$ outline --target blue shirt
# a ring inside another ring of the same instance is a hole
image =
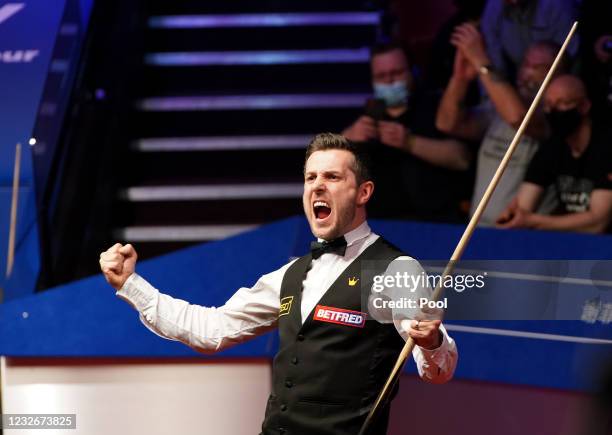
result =
[[[494,66],[509,78],[514,78],[516,72],[528,47],[535,42],[547,40],[562,44],[576,18],[576,12],[573,0],[527,0],[522,7],[506,5],[504,0],[489,0],[483,13],[481,24],[483,34],[487,48],[487,52]],[[577,52],[579,40],[576,34],[568,46],[567,52],[573,56]]]

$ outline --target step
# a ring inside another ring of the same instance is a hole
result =
[[[162,242],[156,242],[152,241],[146,242],[135,242],[132,240],[117,238],[116,240],[122,243],[135,243],[135,247],[138,253],[138,259],[141,261],[153,258],[173,252],[182,249],[184,249],[198,245],[206,242],[199,241],[195,242],[182,241]]]
[[[262,150],[280,150],[297,149],[304,150],[306,146],[312,139],[314,134],[304,135],[234,136],[196,137],[165,137],[143,138],[133,141],[131,145],[131,149],[139,152],[184,152],[207,151],[239,151]]]
[[[273,65],[300,64],[313,64],[368,63],[369,59],[369,51],[366,47],[356,49],[332,49],[310,50],[278,50],[256,51],[216,51],[194,52],[176,52],[148,53],[145,57],[145,64],[153,66],[170,67],[215,66],[260,65],[268,66]]]
[[[276,93],[292,94],[305,92],[322,93],[367,93],[370,88],[370,69],[368,63],[358,62],[359,63],[315,64],[247,65],[231,66],[149,66],[143,69],[141,78],[134,89],[135,94],[144,97],[152,95],[173,95],[216,94],[224,91],[230,94],[249,94],[256,90],[272,90]]]
[[[259,225],[196,225],[174,226],[132,226],[113,230],[113,236],[117,239],[133,242],[195,242],[217,240],[222,239],[255,229]]]
[[[129,187],[120,191],[119,198],[130,202],[153,201],[195,201],[218,200],[268,199],[277,198],[281,199],[290,198],[301,198],[303,191],[303,183],[266,184],[242,184],[171,186],[143,186]]]
[[[124,160],[125,164],[139,170],[130,174],[129,185],[147,185],[174,184],[178,185],[191,184],[225,184],[234,182],[259,184],[263,182],[302,182],[302,173],[306,146],[308,142],[303,142],[299,148],[281,149],[277,148],[267,149],[231,150],[186,151],[176,152],[171,151],[161,152],[134,152],[125,156]]]
[[[352,0],[293,0],[289,2],[285,0],[261,0],[257,1],[249,0],[216,1],[184,0],[177,2],[170,2],[166,0],[150,0],[145,3],[149,15],[204,14],[217,14],[287,12],[339,12],[361,10],[375,10],[374,1]]]
[[[146,201],[134,202],[120,201],[116,203],[117,211],[113,216],[112,227],[121,227],[147,225],[157,226],[170,225],[219,224],[260,224],[296,215],[303,215],[302,198],[273,198],[269,199],[253,198],[238,200],[220,200],[192,201]]]
[[[233,14],[201,15],[179,15],[153,16],[148,21],[149,28],[177,28],[186,29],[203,28],[278,27],[301,26],[335,26],[358,25],[378,25],[380,20],[380,12],[348,11],[344,12],[323,12],[295,13]]]
[[[256,95],[204,95],[182,96],[154,97],[144,98],[137,103],[137,108],[143,111],[210,111],[243,110],[297,109],[346,108],[361,108],[370,95],[361,93],[350,93],[334,94],[328,93],[326,94],[278,94]]]
[[[127,133],[131,138],[173,136],[178,133],[182,136],[221,136],[239,133],[246,135],[288,135],[303,131],[322,132],[339,132],[352,123],[363,111],[364,100],[362,105],[353,107],[334,107],[295,109],[241,110],[218,110],[198,111],[194,110],[182,111],[136,111],[129,116],[131,121],[127,127]]]
[[[332,47],[349,48],[370,47],[378,37],[378,26],[353,25],[335,26],[312,26],[264,27],[185,28],[150,28],[145,30],[144,41],[144,50],[148,52],[162,51],[198,51],[221,50],[260,50],[323,49]]]
[[[149,201],[133,202],[119,201],[116,205],[117,209],[113,214],[113,227],[121,227],[147,225],[159,226],[168,225],[221,224],[243,224],[264,223],[296,215],[303,215],[302,198],[274,198],[270,199],[252,198],[247,199],[192,201]]]

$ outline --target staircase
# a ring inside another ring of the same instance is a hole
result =
[[[305,147],[314,134],[325,131],[339,132],[358,116],[369,93],[369,46],[376,41],[381,16],[373,7],[358,1],[246,1],[185,1],[149,0],[145,3],[146,15],[142,76],[133,86],[135,96],[128,131],[129,149],[113,219],[114,239],[137,244],[140,256],[146,258],[193,244],[228,237],[270,221],[301,213],[302,171]]]

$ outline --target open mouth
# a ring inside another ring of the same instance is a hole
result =
[[[323,220],[327,218],[331,213],[331,208],[327,202],[323,201],[315,201],[313,205],[313,209],[315,218],[318,220]]]

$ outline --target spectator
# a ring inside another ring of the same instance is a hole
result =
[[[453,65],[456,49],[450,42],[451,37],[456,27],[467,22],[478,25],[487,0],[453,0],[456,11],[442,26],[437,33],[432,45],[431,50],[432,55],[426,71],[425,80],[427,88],[437,91],[442,92],[446,86],[453,72]],[[476,82],[473,82],[468,92],[467,100],[477,105],[480,101],[480,93]]]
[[[535,42],[546,40],[553,41],[560,45],[565,39],[576,17],[573,5],[573,0],[488,0],[482,18],[481,27],[487,45],[487,49],[492,65],[512,83],[515,79],[518,68],[524,57],[527,48]],[[572,56],[576,54],[578,47],[578,39],[575,35],[567,50]]]
[[[599,114],[603,117],[612,118],[612,2],[603,2],[599,0],[584,0],[582,6],[580,27],[582,44],[580,48],[582,65],[582,76],[585,80],[593,106],[592,113],[595,118]]]
[[[377,190],[370,214],[375,217],[428,219],[433,220],[460,220],[459,201],[461,172],[468,168],[470,160],[469,151],[465,145],[457,140],[445,138],[435,128],[433,120],[435,116],[434,108],[437,103],[416,92],[407,56],[398,44],[386,44],[373,48],[371,60],[371,69],[375,99],[369,101],[364,114],[343,131],[343,135],[354,142],[358,142],[369,149],[373,162],[374,177],[377,182]]]
[[[517,196],[500,216],[498,222],[500,227],[508,228],[517,227],[556,230],[579,231],[597,233],[604,232],[611,222],[612,213],[612,129],[606,124],[593,121],[590,115],[591,102],[588,98],[584,84],[578,77],[566,75],[555,78],[545,95],[545,103],[553,134],[550,140],[534,156]],[[556,215],[539,214],[534,211],[545,187],[552,183],[556,186],[561,207]]]
[[[437,127],[443,131],[465,139],[482,140],[477,159],[476,178],[472,199],[471,215],[473,214],[500,162],[524,117],[530,103],[537,92],[555,58],[558,48],[553,42],[538,42],[529,47],[522,62],[515,88],[501,76],[491,64],[480,33],[473,24],[465,24],[458,27],[451,40],[458,48],[455,59],[454,72],[442,98],[437,115]],[[537,150],[541,140],[547,137],[548,129],[543,113],[536,111],[507,168],[481,218],[482,225],[494,225],[498,216],[516,194],[531,159]],[[478,77],[490,100],[473,109],[464,108],[463,101],[470,82]],[[548,194],[542,205],[542,211],[551,211],[552,194]]]

